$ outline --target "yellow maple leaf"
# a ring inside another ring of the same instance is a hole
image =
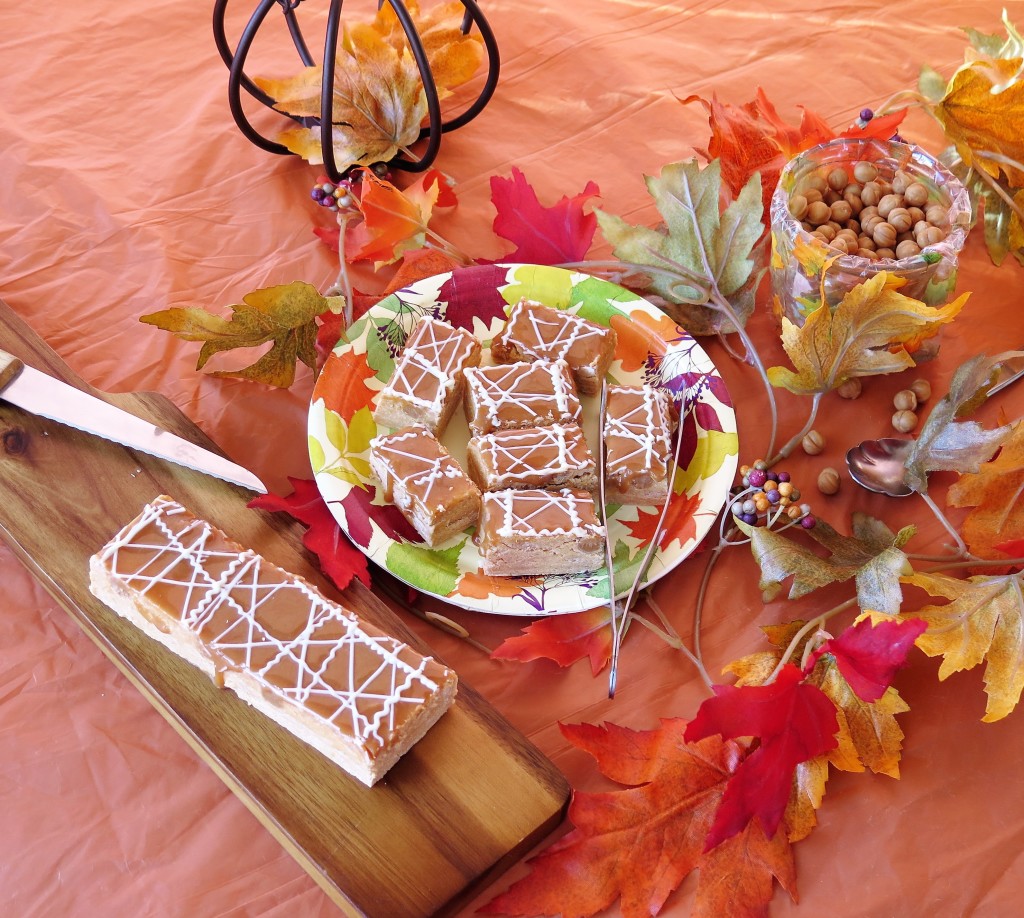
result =
[[[1024,600],[1019,579],[1014,576],[975,576],[963,580],[939,574],[916,573],[905,578],[905,582],[919,586],[932,596],[950,600],[947,604],[926,606],[907,616],[925,620],[929,628],[916,640],[916,645],[929,656],[943,656],[938,679],[944,680],[953,673],[973,668],[983,662],[987,663],[984,678],[988,698],[984,722],[993,722],[1004,717],[1014,709],[1024,687]]]
[[[1017,79],[1022,63],[1021,58],[970,60],[955,73],[949,84],[945,95],[932,109],[966,165],[983,169],[995,178],[1002,170],[1013,188],[1024,185],[1024,170],[1020,165],[1024,160],[1024,81]],[[1003,158],[1009,158],[1013,163],[1007,163]]]
[[[768,378],[772,384],[800,395],[831,391],[849,378],[897,372],[915,365],[911,356],[899,345],[933,335],[958,315],[970,294],[964,294],[952,302],[939,307],[932,307],[899,293],[889,272],[880,273],[851,289],[834,309],[820,308],[810,313],[802,327],[783,317],[782,343],[797,372],[784,367],[769,367]]]
[[[785,811],[784,818],[789,841],[793,843],[807,837],[817,824],[816,811],[823,801],[828,774],[828,759],[823,755],[800,763],[796,766],[792,792]]]
[[[952,506],[973,508],[962,523],[961,532],[971,551],[982,558],[998,560],[1007,556],[995,546],[1003,542],[1024,539],[1024,423],[1017,423],[995,459],[983,464],[977,473],[964,473],[948,491],[947,502]]]

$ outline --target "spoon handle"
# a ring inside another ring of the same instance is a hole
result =
[[[1002,379],[988,391],[989,398],[1004,389],[1024,376],[1024,361],[1010,360],[1002,364],[999,372],[1009,372],[1009,375]]]

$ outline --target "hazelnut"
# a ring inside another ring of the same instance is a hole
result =
[[[855,251],[855,248],[851,248],[851,245],[847,237],[837,236],[830,241],[830,246],[843,254],[848,254],[852,251]]]
[[[827,223],[831,216],[830,206],[821,201],[817,201],[809,204],[806,213],[807,220],[814,225],[819,225]]]
[[[802,195],[798,194],[789,199],[789,209],[792,216],[798,220],[802,220],[806,213],[809,205],[807,199]]]
[[[878,171],[874,164],[865,161],[861,161],[854,166],[853,173],[854,177],[858,182],[865,183],[873,181],[877,177]]]
[[[899,411],[915,411],[918,403],[917,396],[913,390],[908,388],[897,392],[893,399],[893,405]]]
[[[871,235],[876,244],[880,248],[891,248],[895,245],[897,233],[895,229],[887,222],[881,222],[874,227]]]
[[[929,196],[928,188],[923,184],[919,182],[913,182],[904,190],[904,198],[906,203],[911,206],[922,207],[927,203]]]
[[[890,211],[886,219],[898,233],[908,232],[913,225],[913,221],[907,209],[901,207],[897,207]]]
[[[918,421],[917,414],[911,410],[897,410],[892,417],[892,425],[895,430],[902,433],[908,433],[912,431],[916,428]]]
[[[803,196],[809,203],[813,203],[823,201],[823,193],[817,189],[809,188],[804,191]]]
[[[879,201],[877,206],[879,215],[886,219],[893,210],[903,207],[903,200],[901,195],[893,194],[889,194],[882,197]]]
[[[872,216],[878,216],[878,210],[876,204],[871,206],[865,206],[858,216],[861,221]]]
[[[816,455],[821,453],[825,446],[825,441],[823,436],[816,430],[811,430],[803,437],[801,445],[805,453],[809,455]]]
[[[934,226],[943,225],[948,222],[948,212],[945,206],[934,204],[927,207],[925,211],[925,217],[928,222]]]
[[[818,174],[809,178],[806,183],[807,188],[816,190],[823,194],[828,190],[828,185],[826,179]]]
[[[872,249],[861,247],[856,253],[857,257],[865,258],[871,261],[877,260],[877,253]]]
[[[871,236],[876,228],[885,222],[882,217],[881,217],[876,214],[865,217],[862,216],[861,223],[861,229],[864,234]]]
[[[826,223],[818,227],[816,231],[826,240],[831,241],[837,234],[835,228],[830,224]]]
[[[908,206],[907,209],[910,214],[915,226],[919,222],[925,220],[925,212],[919,206]]]
[[[827,183],[832,190],[841,191],[849,184],[849,176],[845,169],[838,167],[830,172],[827,177]]]
[[[881,189],[877,182],[873,181],[869,181],[862,187],[861,198],[864,204],[868,206],[876,206],[882,197]]]
[[[902,195],[915,181],[914,177],[909,173],[904,170],[896,170],[892,183],[893,192]]]
[[[934,226],[930,226],[918,235],[918,243],[923,248],[928,246],[937,244],[945,238],[945,233],[938,227]]]
[[[819,474],[817,481],[818,488],[821,493],[827,495],[834,495],[839,491],[841,481],[839,472],[834,467],[825,467]]]
[[[875,253],[878,259],[895,260],[895,254],[893,248],[883,247],[879,247]]]
[[[842,199],[842,195],[839,192],[830,188],[829,190],[824,193],[823,200],[830,205]]]
[[[852,209],[849,203],[844,200],[839,200],[831,204],[831,218],[836,221],[842,223],[848,220],[852,217]]]
[[[931,385],[928,380],[922,379],[917,379],[912,382],[909,388],[915,393],[919,404],[927,402],[931,395]]]
[[[907,239],[899,242],[896,247],[895,254],[897,259],[903,259],[912,257],[920,253],[921,247],[913,240]]]
[[[851,377],[843,382],[836,390],[837,394],[844,399],[856,399],[862,394],[862,382],[860,378],[856,377]]]

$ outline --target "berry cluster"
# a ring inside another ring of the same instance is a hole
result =
[[[861,110],[855,122],[858,128],[862,130],[866,128],[867,124],[874,118],[874,113],[872,109],[867,107]],[[890,139],[894,142],[905,143],[904,139],[897,133],[894,133]]]
[[[757,460],[751,465],[744,465],[740,467],[743,489],[732,505],[732,512],[737,519],[749,525],[756,525],[760,519],[770,525],[784,515],[807,530],[813,528],[817,522],[809,505],[799,503],[800,491],[794,486],[788,473],[769,470],[764,460]]]
[[[320,175],[311,190],[311,196],[314,201],[323,207],[335,212],[352,208],[356,204],[353,192],[353,183],[347,179],[343,179],[337,183],[330,182],[326,176]]]

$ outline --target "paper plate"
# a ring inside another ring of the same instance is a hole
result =
[[[724,505],[734,478],[738,449],[735,416],[728,393],[714,364],[700,346],[659,309],[630,291],[598,278],[553,267],[526,265],[473,266],[422,280],[383,299],[350,327],[326,362],[314,390],[308,420],[309,453],[318,488],[346,535],[373,561],[410,586],[467,609],[496,614],[532,616],[582,611],[608,603],[609,582],[606,567],[592,573],[506,579],[483,575],[471,529],[433,550],[425,545],[395,507],[385,503],[368,464],[369,441],[379,432],[371,414],[376,396],[390,378],[408,333],[421,316],[430,315],[471,331],[484,345],[484,362],[488,362],[488,345],[504,324],[508,307],[524,296],[616,330],[618,342],[608,381],[620,385],[660,385],[682,399],[684,423],[680,462],[666,519],[666,531],[654,552],[645,583],[654,582],[692,554]],[[616,594],[626,595],[655,530],[662,508],[608,505]],[[462,465],[470,432],[459,411],[441,440]],[[593,450],[597,441],[598,398],[584,398],[584,432]]]

